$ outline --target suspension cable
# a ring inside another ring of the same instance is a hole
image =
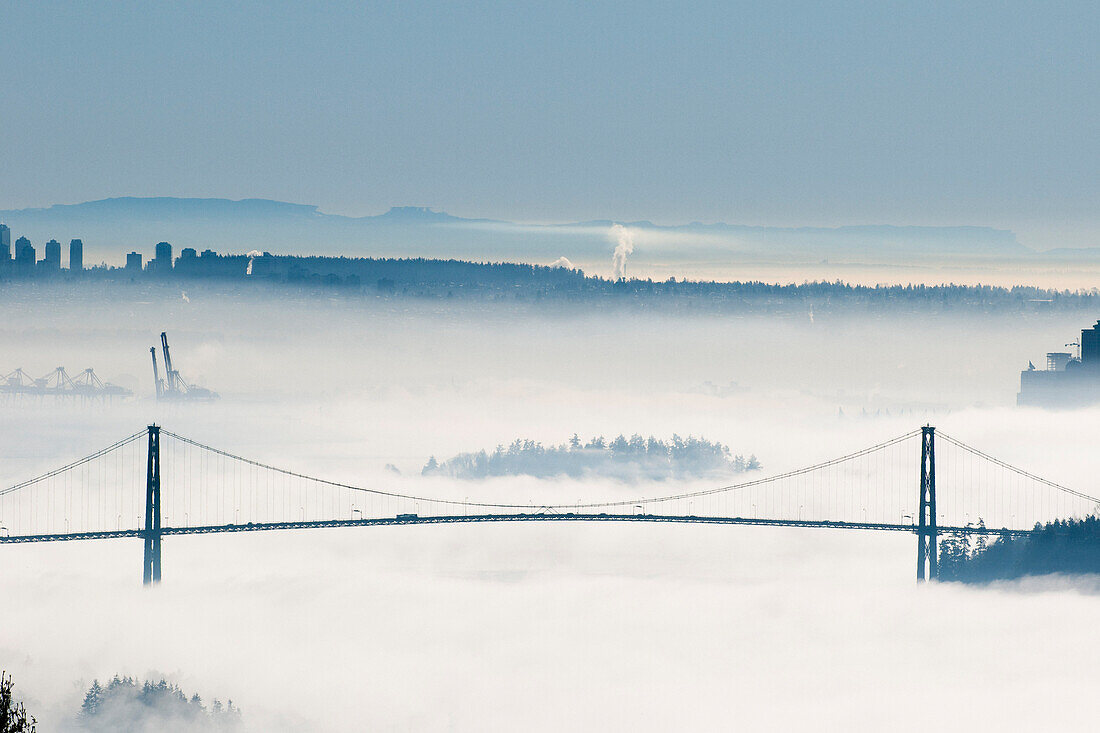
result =
[[[1100,504],[1100,499],[1064,486],[1043,478],[1005,462],[968,445],[938,430],[937,435],[947,440],[958,447],[982,458],[992,463],[1015,473],[1076,497]]]
[[[921,431],[916,430],[878,444],[838,458],[770,477],[721,487],[668,496],[595,503],[528,505],[461,501],[422,497],[364,488],[307,475],[239,456],[198,442],[163,429],[161,434],[221,456],[263,469],[329,486],[396,498],[461,506],[519,509],[535,508],[548,509],[578,509],[622,506],[664,502],[710,495],[747,488],[801,475],[838,464],[886,448],[915,436]]]
[[[13,492],[85,464],[139,439],[147,434],[149,428],[145,428],[140,431],[109,446],[60,468],[52,470],[34,478],[23,481],[0,491],[0,496]]]

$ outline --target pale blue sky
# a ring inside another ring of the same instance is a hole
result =
[[[128,195],[260,197],[315,204],[332,213],[374,214],[396,204],[424,204],[459,214],[524,220],[647,219],[658,221],[718,220],[755,224],[832,224],[849,223],[982,224],[1015,229],[1034,246],[1093,243],[1100,178],[1100,77],[1095,40],[1100,14],[1093,3],[499,3],[0,3],[0,209]]]

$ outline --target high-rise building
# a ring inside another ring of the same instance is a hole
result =
[[[172,247],[170,243],[166,242],[159,242],[155,248],[155,270],[163,274],[169,272],[172,268]]]
[[[12,255],[10,237],[10,229],[7,225],[0,223],[0,275],[8,273],[12,266]]]
[[[187,247],[181,250],[178,258],[175,263],[175,271],[178,273],[193,275],[198,273],[200,269],[200,261],[198,257],[197,252],[194,248]]]
[[[1080,346],[1080,352],[1081,366],[1088,369],[1093,372],[1100,371],[1100,321],[1090,329],[1083,329],[1081,333]]]
[[[69,270],[74,273],[83,271],[83,244],[81,239],[72,239],[69,246]]]
[[[132,252],[128,254],[127,253],[125,270],[132,272],[140,272],[142,269],[142,255],[137,252]]]
[[[35,265],[36,257],[35,250],[29,239],[25,237],[21,237],[15,241],[15,270],[23,275],[33,271]]]
[[[51,271],[56,271],[60,270],[61,262],[61,244],[55,239],[51,239],[46,244],[44,250],[44,258],[42,262],[44,269]]]

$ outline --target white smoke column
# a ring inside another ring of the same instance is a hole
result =
[[[246,271],[246,276],[251,275],[253,268],[253,262],[255,258],[263,256],[261,252],[256,250],[252,250],[245,255],[249,258],[248,261]]]
[[[631,233],[627,228],[620,224],[614,224],[611,228],[610,234],[616,245],[613,255],[613,279],[616,281],[625,277],[625,265],[627,256],[633,252],[634,244],[633,237]]]

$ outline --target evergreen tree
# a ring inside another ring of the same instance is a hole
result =
[[[14,702],[13,691],[14,684],[11,677],[7,676],[5,672],[0,672],[0,733],[35,733],[35,718],[27,714],[23,702]]]
[[[973,553],[975,556],[984,554],[987,549],[987,538],[985,534],[980,534],[976,536],[974,552]],[[987,528],[984,522],[984,518],[979,518],[978,528],[983,531]]]
[[[80,713],[81,717],[87,717],[97,715],[99,704],[100,699],[103,694],[103,689],[96,678],[86,694],[82,703]]]

